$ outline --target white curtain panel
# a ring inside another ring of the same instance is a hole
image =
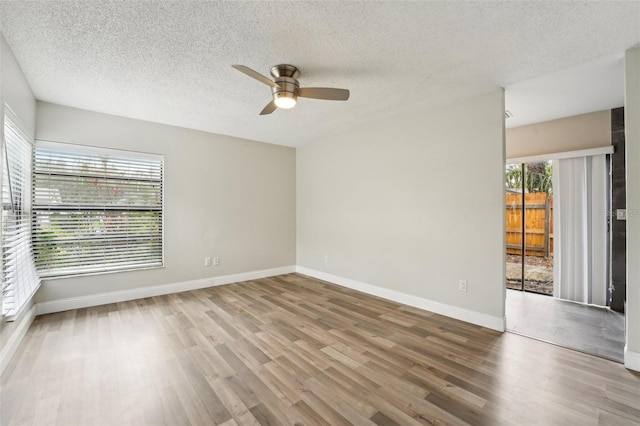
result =
[[[561,299],[603,306],[607,305],[607,236],[606,155],[572,158],[558,160],[553,163],[554,191],[554,296]]]

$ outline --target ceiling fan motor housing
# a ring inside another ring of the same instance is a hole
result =
[[[290,98],[296,101],[298,93],[299,85],[297,80],[292,78],[286,77],[279,77],[274,80],[281,87],[272,87],[272,91],[274,100],[276,100],[279,98]]]
[[[299,75],[299,70],[294,66],[286,64],[281,64],[273,67],[270,71],[276,83],[280,87],[272,87],[273,100],[279,103],[277,99],[284,98],[288,98],[293,100],[292,106],[294,105],[298,95],[299,87],[299,83],[297,79]]]
[[[287,64],[280,64],[271,68],[270,72],[273,78],[276,79],[280,77],[287,77],[296,79],[300,76],[299,70],[295,66]]]

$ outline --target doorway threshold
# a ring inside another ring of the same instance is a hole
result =
[[[624,315],[606,308],[579,304],[561,300],[544,295],[513,290],[508,290],[506,300],[507,331],[559,346],[618,362],[623,363],[624,359],[625,320]]]

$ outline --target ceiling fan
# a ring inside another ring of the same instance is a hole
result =
[[[345,101],[349,99],[350,91],[346,89],[311,87],[307,87],[301,88],[297,79],[301,73],[295,66],[286,64],[280,64],[271,68],[270,73],[274,80],[267,77],[243,65],[232,65],[233,68],[271,87],[273,99],[260,113],[260,115],[270,114],[278,108],[288,109],[295,106],[298,97],[329,100]]]

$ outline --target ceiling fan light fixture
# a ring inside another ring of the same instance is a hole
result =
[[[262,83],[271,87],[273,100],[268,103],[259,114],[262,115],[269,115],[277,109],[291,109],[297,104],[297,97],[327,100],[341,101],[345,101],[349,99],[349,90],[345,89],[318,87],[307,87],[301,88],[297,79],[300,73],[294,65],[282,64],[272,67],[270,72],[273,78],[273,80],[243,65],[232,65],[233,68]]]
[[[278,108],[287,109],[293,108],[296,104],[297,100],[295,94],[284,92],[286,93],[278,93],[274,95],[274,102]]]

